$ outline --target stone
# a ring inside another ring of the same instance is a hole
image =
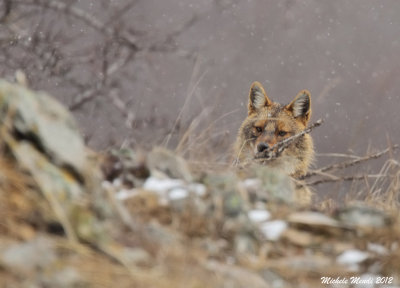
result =
[[[48,238],[40,236],[26,242],[18,243],[11,245],[1,252],[0,257],[0,263],[4,266],[11,270],[28,275],[34,274],[38,270],[42,270],[47,268],[55,263],[56,259],[56,254],[54,250],[54,243]]]
[[[168,150],[164,148],[160,147],[156,147],[147,155],[148,161],[148,166],[150,171],[155,170],[159,170],[167,175],[168,177],[178,179],[182,179],[188,182],[192,182],[193,178],[186,162],[183,158]]]

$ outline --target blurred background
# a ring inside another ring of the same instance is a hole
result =
[[[2,77],[12,80],[19,75],[33,88],[46,91],[59,99],[73,111],[89,146],[98,149],[126,146],[149,148],[154,145],[164,145],[172,149],[179,148],[186,157],[211,154],[198,151],[219,151],[215,161],[226,161],[240,124],[245,117],[249,86],[256,80],[263,84],[270,98],[281,103],[289,103],[301,89],[308,89],[312,95],[313,121],[323,117],[325,124],[312,132],[318,153],[346,153],[363,155],[368,151],[386,148],[389,142],[400,143],[399,127],[400,73],[400,1],[345,1],[287,0],[283,1],[249,0],[184,0],[116,0],[110,1],[2,0],[0,6],[0,72]],[[324,163],[324,157],[318,157],[318,163]]]

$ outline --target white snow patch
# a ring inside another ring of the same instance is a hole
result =
[[[197,196],[201,196],[199,197],[205,196],[206,192],[206,188],[205,185],[197,183],[193,183],[188,186],[188,188],[189,190],[194,192]]]
[[[357,249],[351,249],[344,252],[340,255],[338,256],[336,260],[339,264],[346,265],[351,265],[358,264],[364,261],[369,258],[370,254],[367,252],[362,251]]]
[[[385,247],[379,244],[373,243],[368,243],[367,245],[367,249],[372,252],[376,253],[380,255],[387,255],[388,253],[388,249]]]
[[[120,189],[116,194],[115,198],[119,200],[123,201],[127,199],[131,198],[137,195],[138,194],[138,190],[136,189]]]
[[[248,216],[251,221],[256,222],[263,222],[267,220],[271,217],[271,215],[267,210],[263,209],[256,209],[248,212]]]
[[[281,220],[275,220],[267,222],[266,222],[262,224],[261,225],[260,227],[261,231],[268,240],[274,241],[278,240],[283,232],[287,229],[288,225],[285,221]]]
[[[145,182],[143,186],[144,189],[147,190],[153,191],[160,194],[163,194],[172,189],[184,186],[184,184],[182,180],[176,179],[161,179],[154,177],[149,177]]]
[[[189,193],[186,189],[180,188],[174,188],[169,192],[169,196],[168,194],[170,200],[180,200],[188,197]]]
[[[117,188],[121,187],[122,186],[122,182],[121,179],[117,178],[113,180],[112,185]]]
[[[102,181],[101,185],[103,189],[111,189],[112,185],[113,187],[112,183],[106,180],[104,181]]]

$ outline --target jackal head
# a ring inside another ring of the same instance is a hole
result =
[[[236,144],[236,155],[238,162],[245,162],[256,159],[263,164],[278,167],[287,173],[296,177],[306,173],[309,165],[313,157],[313,145],[311,137],[307,134],[302,136],[295,140],[280,154],[276,157],[272,157],[275,152],[274,145],[287,138],[297,134],[306,128],[311,116],[311,99],[310,94],[306,89],[299,92],[292,102],[286,105],[282,105],[269,99],[262,85],[258,82],[254,82],[251,86],[249,94],[248,111],[248,116],[244,121],[239,130],[238,138]]]

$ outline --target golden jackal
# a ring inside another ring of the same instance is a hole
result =
[[[279,145],[274,145],[286,139],[299,133],[305,129],[311,116],[311,102],[310,93],[306,90],[301,91],[290,104],[284,106],[276,102],[272,102],[267,96],[263,87],[259,82],[254,82],[251,86],[249,95],[248,112],[248,116],[240,127],[235,147],[236,162],[244,164],[255,160],[259,163],[282,170],[284,173],[296,178],[306,174],[307,170],[313,159],[314,152],[312,139],[310,135],[306,134],[299,137],[290,142],[284,150],[278,151]]]

